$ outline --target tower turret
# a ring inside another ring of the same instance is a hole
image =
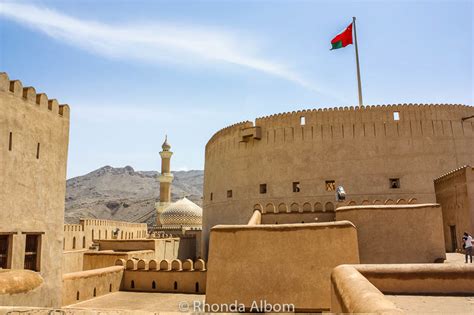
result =
[[[162,151],[159,153],[161,157],[161,173],[157,180],[160,182],[160,201],[155,204],[155,206],[157,213],[157,225],[160,226],[161,224],[160,219],[160,215],[166,207],[170,204],[171,200],[171,184],[173,180],[173,176],[170,169],[170,160],[173,153],[170,151],[171,147],[168,142],[166,136],[163,144],[162,145]]]

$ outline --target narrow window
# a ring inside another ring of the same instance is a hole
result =
[[[135,284],[133,279],[131,282],[131,287],[132,289],[135,288]]]
[[[96,297],[96,288],[94,288],[93,293],[93,297]]]
[[[300,183],[298,182],[293,182],[293,192],[300,192]]]
[[[335,191],[336,189],[336,185],[334,180],[327,180],[326,179],[325,184],[326,191]]]
[[[10,132],[9,135],[9,151],[12,151],[12,132]]]
[[[154,280],[152,283],[152,289],[156,289],[156,283]]]
[[[92,240],[94,240],[94,230],[92,230]]]
[[[112,292],[112,284],[109,284],[109,292]]]
[[[400,116],[398,111],[394,112],[393,113],[393,118],[395,121],[399,121],[400,120]]]
[[[266,194],[267,192],[267,185],[265,184],[260,184],[260,194]]]
[[[79,291],[77,291],[76,296],[76,300],[79,300],[80,299],[80,295]]]
[[[76,239],[77,238],[73,237],[72,244],[72,249],[75,249],[76,247]]]
[[[228,190],[227,193],[227,198],[232,198],[232,190]]]
[[[174,285],[174,290],[177,290],[178,288],[178,284],[175,280]]]
[[[82,247],[85,248],[86,248],[86,239],[84,235],[83,237],[83,241],[82,244],[83,242]]]
[[[11,235],[0,235],[0,269],[9,269],[10,267],[10,251]]]
[[[212,202],[213,198],[213,194],[211,191],[210,195],[210,199]]]
[[[396,189],[400,188],[400,179],[398,178],[391,178],[389,179],[390,183],[390,188],[392,189]]]
[[[305,118],[306,117],[302,116],[300,118],[300,125],[303,126],[305,125]]]
[[[26,234],[25,254],[24,265],[24,269],[27,269],[35,271],[40,271],[40,266],[39,262],[40,260],[40,239],[41,235],[33,234]]]
[[[199,282],[196,282],[195,285],[195,292],[198,293],[199,293]]]
[[[39,159],[40,155],[40,143],[37,143],[36,160],[37,159]]]

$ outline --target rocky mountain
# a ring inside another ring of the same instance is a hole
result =
[[[154,171],[136,171],[131,167],[115,168],[108,165],[87,174],[67,180],[65,219],[65,223],[78,223],[80,218],[95,218],[136,222],[146,222],[152,225],[156,218],[156,214],[154,210],[154,204],[159,198],[159,184],[157,180],[158,172]],[[174,176],[172,187],[172,201],[176,200],[184,196],[201,206],[202,201],[203,179],[203,171],[199,170],[181,171],[172,172]]]

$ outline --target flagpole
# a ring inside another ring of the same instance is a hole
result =
[[[355,45],[356,63],[357,69],[358,89],[359,103],[359,107],[361,107],[363,106],[362,95],[361,80],[360,73],[359,61],[358,48],[357,38],[356,27],[356,17],[353,17],[353,23],[354,35]]]

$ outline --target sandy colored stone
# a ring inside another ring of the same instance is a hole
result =
[[[443,238],[443,227],[441,207],[437,204],[416,204],[412,205],[379,205],[349,206],[336,208],[336,220],[348,220],[356,226],[359,246],[360,262],[364,264],[424,263],[444,262],[445,256],[445,248]]]
[[[28,270],[8,270],[0,269],[0,294],[11,294],[26,293],[39,287],[43,282],[42,277],[36,272]]]
[[[474,121],[461,118],[474,115],[474,107],[459,105],[405,105],[328,108],[276,114],[232,125],[216,132],[206,144],[203,202],[203,258],[207,257],[210,228],[220,224],[246,224],[255,209],[262,209],[262,222],[266,222],[265,213],[291,213],[291,216],[281,216],[277,223],[312,222],[316,219],[330,221],[335,219],[329,215],[336,207],[350,204],[419,203],[432,203],[436,201],[433,179],[462,165],[474,165]],[[334,180],[336,186],[343,185],[347,195],[346,201],[337,205],[335,201],[335,192],[326,190],[325,184],[326,180]],[[390,189],[389,178],[399,178],[401,187],[397,189]],[[293,192],[292,182],[299,182],[300,192]],[[261,194],[259,188],[260,184],[267,184],[267,193]],[[394,112],[399,112],[400,121],[394,120]],[[227,197],[228,190],[232,190],[232,198]],[[305,117],[305,124],[301,126],[301,117]]]
[[[69,306],[65,309],[84,310],[119,311],[135,311],[140,312],[140,311],[157,313],[168,312],[179,312],[179,303],[182,302],[191,305],[195,301],[204,301],[204,295],[182,294],[156,293],[130,292],[117,292]]]
[[[406,312],[408,314],[425,314],[429,313],[446,314],[474,314],[474,296],[443,296],[401,295],[386,295],[385,297],[392,302],[399,308]]]
[[[24,88],[19,80],[10,81],[6,73],[0,73],[0,232],[10,234],[10,259],[7,269],[24,269],[25,251],[27,234],[39,235],[38,263],[36,267],[44,282],[41,286],[24,294],[0,295],[0,305],[18,305],[56,307],[61,306],[62,264],[62,249],[67,159],[69,136],[69,106],[59,105],[56,100],[50,99],[44,94],[36,94],[33,88]]]

